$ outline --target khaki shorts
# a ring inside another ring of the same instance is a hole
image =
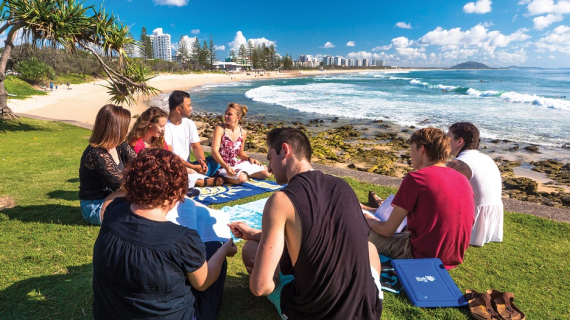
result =
[[[397,233],[390,237],[386,237],[378,234],[371,230],[368,239],[369,241],[374,244],[378,251],[378,253],[390,257],[394,259],[412,259],[413,255],[412,246],[410,240],[410,232]]]

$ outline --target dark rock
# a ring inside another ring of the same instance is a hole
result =
[[[382,120],[374,120],[373,123],[381,123],[384,121]]]
[[[570,143],[564,143],[561,147],[566,149],[570,149]]]
[[[570,194],[566,193],[562,195],[561,194],[560,199],[561,201],[564,206],[570,206]]]
[[[348,165],[347,168],[352,169],[356,169],[356,165],[353,163],[352,163]]]
[[[293,125],[297,126],[303,124],[299,121],[296,121],[292,123]]]
[[[498,139],[495,139],[490,141],[491,143],[495,143],[495,144],[500,142],[502,141]]]
[[[338,123],[339,122],[338,118],[336,118],[332,120],[332,123]]]
[[[419,123],[421,124],[426,124],[430,122],[430,119],[424,119],[424,120]]]
[[[413,126],[410,126],[410,129],[415,129],[417,127]]]
[[[539,153],[539,149],[538,146],[534,145],[529,145],[531,146],[526,146],[524,149],[531,152],[535,153]]]
[[[319,123],[324,123],[324,120],[319,120]]]
[[[410,131],[411,130],[405,128],[400,131],[406,133]]]
[[[519,150],[520,147],[517,145],[515,145],[515,146],[508,149],[508,151],[515,151]]]
[[[523,177],[505,177],[503,183],[505,189],[515,189],[525,191],[527,194],[532,195],[537,194],[538,186],[537,182],[529,178]]]

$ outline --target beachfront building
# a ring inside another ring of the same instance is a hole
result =
[[[384,65],[384,60],[375,60],[374,63],[375,61],[374,65],[378,67],[383,67]]]
[[[151,40],[153,49],[154,59],[160,59],[168,61],[172,61],[171,48],[171,38],[169,34],[164,34],[162,28],[158,28],[153,30],[153,34],[149,36]]]
[[[362,66],[364,67],[368,67],[369,65],[369,60],[365,58],[363,59],[362,60]]]
[[[328,66],[333,65],[333,58],[329,55],[327,55],[323,57],[323,64],[324,66]]]
[[[333,63],[334,63],[335,66],[341,66],[342,59],[343,58],[339,56],[335,56],[334,59]]]

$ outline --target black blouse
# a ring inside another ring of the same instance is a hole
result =
[[[93,313],[95,319],[192,319],[194,315],[194,297],[186,275],[199,269],[206,262],[205,246],[196,231],[170,222],[160,222],[147,219],[131,212],[130,203],[123,198],[117,198],[108,206],[100,232],[94,246],[93,257],[93,288],[94,292]]]
[[[81,158],[79,170],[79,200],[94,200],[103,199],[113,192],[120,188],[122,177],[122,173],[118,166],[113,159],[111,155],[106,149],[93,147],[90,144],[85,150]],[[124,142],[116,147],[119,158],[125,166],[137,155],[134,151],[126,142]]]

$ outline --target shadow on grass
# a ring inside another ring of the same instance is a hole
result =
[[[0,119],[0,133],[14,132],[23,131],[27,132],[28,131],[35,131],[42,130],[41,128],[19,121],[12,121],[8,120]]]
[[[72,178],[65,181],[72,183],[76,183],[79,182],[79,178]]]
[[[22,206],[16,206],[12,208],[2,210],[1,213],[5,214],[12,220],[18,220],[24,222],[36,222],[50,224],[75,225],[87,225],[82,216],[80,208],[77,206],[68,206],[52,204],[48,204],[46,205]]]
[[[91,306],[93,297],[91,284],[92,278],[92,263],[64,268],[60,274],[29,278],[15,283],[0,292],[0,312],[2,319],[51,319],[92,318]]]
[[[48,196],[52,199],[60,199],[72,201],[78,200],[78,191],[74,191],[56,190],[57,191],[52,191],[47,193]]]
[[[255,319],[280,319],[276,309],[273,304],[269,301],[267,297],[255,297],[251,292],[249,288],[249,276],[245,273],[241,272],[233,276],[228,275],[225,282],[223,298],[218,320]]]

